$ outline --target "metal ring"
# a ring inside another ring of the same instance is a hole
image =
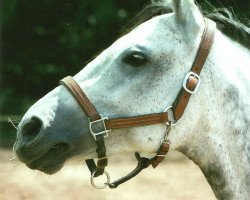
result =
[[[167,107],[164,111],[165,112],[167,112],[170,108],[171,110],[172,106]]]
[[[169,126],[170,124],[170,122],[172,122],[172,126],[174,126],[178,124],[179,122],[179,120],[175,121],[174,119],[174,121],[170,121],[166,122],[166,125]],[[173,108],[171,107],[173,106],[171,106],[167,107],[164,111],[164,113]],[[173,116],[174,116],[174,115],[173,114]]]
[[[91,176],[91,180],[90,180],[93,187],[95,187],[97,189],[103,189],[109,185],[110,183],[110,176],[108,172],[106,171],[104,171],[105,176],[106,174],[107,181],[103,186],[99,186],[95,184],[94,180],[95,176],[94,178],[96,172],[97,171],[93,172]]]

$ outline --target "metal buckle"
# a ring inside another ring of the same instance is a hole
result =
[[[200,79],[199,75],[191,71],[191,72],[188,73],[184,79],[183,83],[183,87],[188,93],[192,94],[196,93],[200,85],[200,83],[201,79]],[[187,85],[188,78],[190,78],[188,77],[192,76],[196,78],[197,78],[198,82],[196,87],[194,91],[189,90],[186,85]]]
[[[102,116],[100,113],[101,119],[94,121],[90,121],[90,118],[89,121],[89,127],[90,131],[96,141],[97,139],[97,137],[95,136],[101,135],[103,134],[105,139],[107,136],[108,138],[108,132],[110,132],[110,130],[107,130],[105,123],[105,120],[108,120],[108,117],[102,117]],[[96,133],[93,131],[92,126],[94,124],[98,123],[101,122],[102,124],[103,129],[104,127],[104,131],[103,131]]]

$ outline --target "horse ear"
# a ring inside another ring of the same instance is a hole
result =
[[[155,3],[159,2],[162,3],[169,2],[169,0],[151,0],[151,3]]]
[[[192,34],[197,34],[203,25],[204,23],[203,17],[197,6],[195,4],[194,0],[173,0],[173,4],[177,20],[179,22],[189,29],[188,31]]]
[[[159,3],[163,5],[165,4],[168,5],[172,5],[172,1],[174,0],[151,0],[151,3]]]

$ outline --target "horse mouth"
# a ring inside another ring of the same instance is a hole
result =
[[[69,145],[65,143],[59,143],[55,145],[44,154],[36,159],[28,163],[26,163],[26,166],[34,170],[38,170],[45,173],[50,175],[54,174],[59,171],[63,168],[64,164],[68,157],[67,154],[69,153],[67,153],[69,149]]]

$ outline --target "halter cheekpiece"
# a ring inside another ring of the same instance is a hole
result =
[[[171,130],[172,126],[176,124],[182,116],[192,94],[196,93],[199,87],[201,81],[199,76],[209,53],[213,43],[216,28],[216,24],[212,21],[206,18],[204,18],[205,26],[198,51],[192,67],[190,71],[184,79],[183,86],[173,104],[166,109],[161,113],[157,113],[138,116],[125,118],[110,119],[99,114],[94,106],[74,79],[69,76],[61,80],[60,84],[65,86],[67,89],[73,96],[87,115],[89,119],[89,129],[96,142],[96,152],[98,156],[96,165],[93,159],[86,160],[86,163],[91,173],[91,182],[94,187],[98,189],[101,189],[107,186],[111,188],[115,188],[119,185],[129,180],[138,174],[144,169],[151,165],[155,168],[163,161],[170,147],[170,143],[167,138],[168,135]],[[161,140],[160,147],[153,158],[149,158],[141,157],[139,153],[135,153],[135,156],[138,162],[137,167],[128,175],[118,180],[111,183],[109,174],[105,169],[108,163],[108,159],[106,155],[105,138],[108,137],[108,133],[114,129],[118,129],[141,126],[157,124],[160,123],[166,123],[167,129],[165,137]],[[94,181],[94,178],[104,174],[107,176],[107,182],[102,186],[97,186]],[[173,118],[171,121],[169,113],[172,110]]]

